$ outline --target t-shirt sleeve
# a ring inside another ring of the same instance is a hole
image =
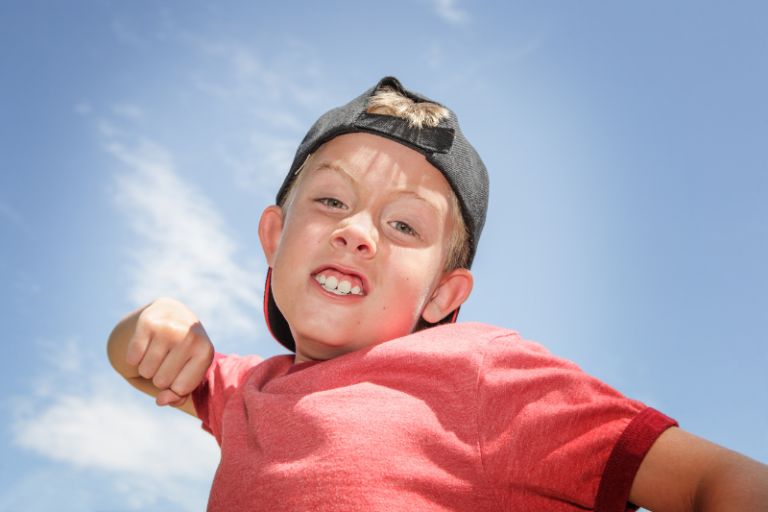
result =
[[[256,355],[242,357],[234,354],[228,356],[217,352],[202,382],[192,393],[192,398],[198,418],[202,421],[202,428],[215,436],[217,441],[221,446],[221,430],[222,420],[227,403],[237,391],[251,370],[264,360]]]
[[[492,341],[485,350],[478,385],[478,419],[480,446],[485,471],[503,510],[515,510],[518,503],[530,504],[530,509],[554,511],[581,509],[617,512],[634,509],[627,499],[635,474],[645,454],[658,436],[676,422],[641,403],[627,398],[606,384],[586,374],[573,363],[554,356],[538,344],[510,335]]]
[[[629,494],[637,472],[645,456],[661,434],[670,427],[678,425],[676,421],[650,407],[645,409],[632,419],[622,433],[612,450],[603,472],[595,502],[595,512],[607,512],[639,509],[634,504],[628,503]]]

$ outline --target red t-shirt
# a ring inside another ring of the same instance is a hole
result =
[[[192,395],[204,428],[215,436],[223,453],[212,487],[208,510],[226,512],[265,510],[305,511],[448,510],[572,511],[591,510],[623,512],[634,476],[644,455],[663,430],[677,423],[660,413],[624,396],[600,381],[583,373],[575,364],[554,356],[537,343],[522,340],[516,332],[475,323],[464,323],[437,327],[323,362],[293,364],[293,355],[277,356],[265,361],[257,357],[217,356],[201,386]]]

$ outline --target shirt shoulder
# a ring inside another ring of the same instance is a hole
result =
[[[512,336],[497,336],[484,346],[478,389],[478,408],[481,452],[489,479],[497,484],[496,489],[515,488],[519,485],[536,490],[534,501],[555,498],[567,501],[588,509],[593,508],[609,457],[626,427],[647,408],[643,403],[628,398],[604,382],[584,372],[573,362],[556,356],[537,343]],[[514,492],[498,491],[498,498],[505,508],[517,499]]]
[[[369,349],[371,355],[393,356],[397,354],[406,354],[410,357],[436,358],[441,361],[453,358],[480,356],[489,343],[499,340],[509,344],[522,343],[527,343],[536,350],[547,351],[540,345],[530,342],[524,342],[518,333],[512,330],[474,322],[464,322],[434,327],[390,341]]]
[[[290,362],[285,360],[291,356],[278,356],[267,361],[257,355],[240,356],[236,354],[225,355],[217,352],[203,380],[198,387],[192,394],[193,400],[198,417],[202,422],[202,428],[216,437],[217,441],[221,444],[221,427],[223,415],[227,405],[239,391],[246,382],[254,376],[263,372],[266,366],[279,367],[278,371],[282,371],[283,366],[290,366]]]

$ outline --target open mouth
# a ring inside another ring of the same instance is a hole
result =
[[[337,295],[358,295],[365,296],[363,283],[360,277],[355,275],[346,274],[331,268],[326,268],[313,276],[316,281],[326,290]]]

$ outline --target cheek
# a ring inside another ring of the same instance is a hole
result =
[[[284,260],[291,261],[292,264],[305,258],[308,250],[315,246],[320,245],[327,237],[325,234],[327,230],[311,216],[289,216],[283,230],[276,257],[277,261]]]
[[[388,273],[388,278],[393,284],[393,293],[403,309],[408,305],[411,310],[418,309],[415,313],[418,317],[428,301],[440,278],[442,268],[439,250],[429,251],[404,251],[397,259],[401,261],[401,265],[393,265],[389,268],[398,270]]]
[[[308,268],[312,263],[312,259],[307,257],[312,253],[313,248],[321,244],[323,240],[322,231],[319,227],[308,222],[302,222],[300,218],[288,216],[275,257],[271,283],[275,299],[281,309],[290,307],[293,298],[296,294],[301,293],[302,287],[306,285],[306,280]]]

